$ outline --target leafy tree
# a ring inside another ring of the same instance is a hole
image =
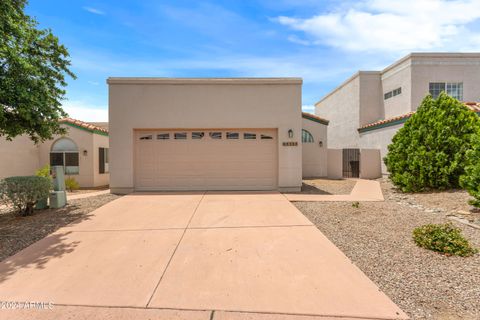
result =
[[[65,74],[75,79],[75,75],[69,70],[70,63],[68,51],[49,30],[36,29],[38,24],[35,20],[24,13],[27,0],[0,0],[0,136],[4,136],[10,140],[16,136],[26,134],[35,142],[43,141],[52,137],[52,135],[65,133],[58,123],[59,118],[67,116],[61,107],[61,102],[64,98],[65,92],[64,88],[67,84],[65,80]]]
[[[467,151],[466,155],[466,159],[465,174],[460,179],[460,185],[469,192],[470,195],[475,198],[469,201],[470,204],[476,207],[480,207],[480,146],[480,135],[474,135],[472,142],[472,149]]]
[[[388,147],[388,153],[384,160],[390,175],[392,182],[404,192],[417,192],[429,189],[442,189],[458,187],[460,177],[464,172],[467,150],[471,149],[471,142],[472,136],[480,132],[480,118],[459,101],[443,93],[435,100],[429,95],[422,102],[417,111],[393,137],[392,142]]]

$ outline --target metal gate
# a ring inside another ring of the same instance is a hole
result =
[[[359,178],[360,170],[360,150],[358,149],[343,149],[343,177],[346,178]]]

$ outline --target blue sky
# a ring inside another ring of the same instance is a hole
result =
[[[72,68],[78,79],[69,81],[68,92],[64,107],[71,116],[86,121],[106,121],[108,100],[106,78],[110,76],[208,77],[278,77],[291,76],[304,78],[303,97],[304,110],[312,112],[314,103],[356,71],[382,69],[397,59],[412,51],[480,51],[480,0],[359,0],[355,1],[307,0],[244,0],[216,1],[152,0],[132,1],[30,0],[26,13],[35,17],[43,28],[50,28],[70,50],[72,62]]]

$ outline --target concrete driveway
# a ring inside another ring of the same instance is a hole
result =
[[[0,318],[75,319],[314,319],[406,319],[406,315],[383,293],[280,193],[209,193],[194,193],[132,194],[114,201],[96,210],[91,218],[61,229],[6,260],[0,264],[0,300],[11,302],[50,302],[54,304],[53,310],[0,310]]]

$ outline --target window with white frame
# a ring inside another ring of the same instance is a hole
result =
[[[450,96],[461,101],[463,101],[463,83],[461,82],[457,83],[451,82],[452,83],[446,82],[433,82],[429,83],[429,92],[432,96],[432,97],[436,99],[440,94],[441,92],[445,92]]]
[[[71,175],[75,174],[79,174],[79,155],[78,148],[74,141],[68,138],[60,138],[52,145],[50,155],[50,166],[63,166],[65,174]]]

